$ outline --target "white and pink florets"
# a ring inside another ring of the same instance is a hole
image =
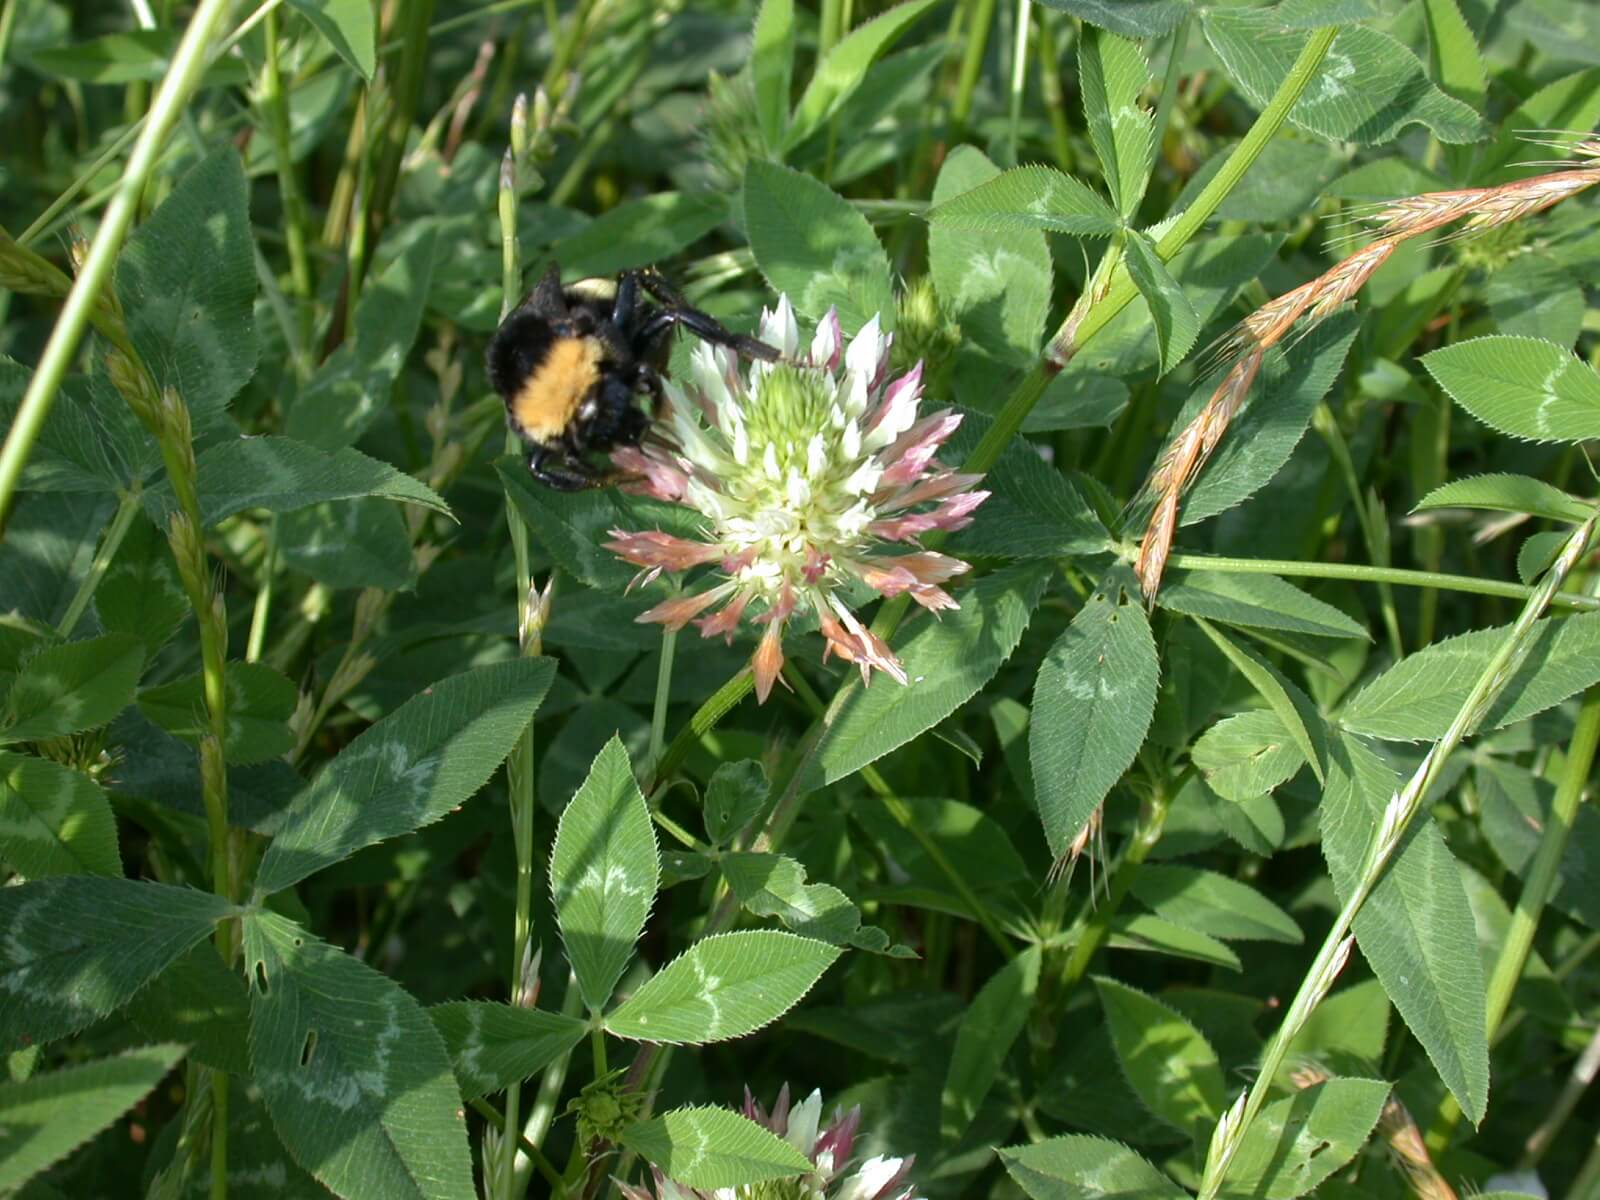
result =
[[[778,363],[753,362],[743,375],[731,351],[705,343],[696,344],[686,380],[665,383],[668,410],[650,441],[614,453],[615,465],[635,476],[634,491],[695,509],[705,520],[700,541],[659,532],[614,530],[607,548],[642,569],[636,582],[712,563],[722,577],[707,589],[670,598],[638,617],[676,631],[693,621],[705,636],[731,637],[746,613],[765,630],[751,661],[758,697],[764,702],[781,670],[783,627],[796,613],[815,613],[827,650],[859,666],[865,679],[875,667],[905,684],[907,675],[886,643],[855,617],[842,592],[855,579],[886,597],[904,593],[932,612],[959,607],[941,585],[969,568],[959,559],[919,548],[918,538],[929,531],[962,529],[989,493],[972,489],[981,477],[951,471],[935,455],[962,419],[948,408],[920,418],[921,364],[891,381],[888,368],[891,338],[873,317],[845,347],[836,311],[825,315],[804,355],[793,309],[783,296],[775,311],[762,313],[760,337],[785,357]]]

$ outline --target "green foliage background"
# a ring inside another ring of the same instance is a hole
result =
[[[1565,1079],[1597,1036],[1600,826],[1585,791],[1600,734],[1600,601],[1588,552],[1597,512],[1587,443],[1600,437],[1594,290],[1600,104],[1600,10],[1582,0],[1298,0],[1201,6],[1188,0],[772,0],[168,3],[94,6],[0,1],[0,514],[0,1051],[0,1196],[595,1196],[656,1166],[690,1186],[782,1196],[805,1165],[795,1149],[731,1110],[784,1085],[863,1112],[857,1154],[913,1155],[919,1195],[1144,1198],[1447,1195],[1535,1169],[1552,1195],[1600,1196],[1595,1098]],[[752,644],[668,638],[633,619],[665,596],[600,547],[608,531],[685,518],[612,490],[560,496],[532,482],[484,373],[483,348],[504,310],[553,261],[568,280],[659,264],[697,304],[741,330],[784,291],[804,319],[892,327],[898,368],[923,360],[932,404],[966,413],[946,458],[987,474],[988,502],[944,547],[975,566],[943,620],[886,601],[875,615],[915,682],[861,685],[807,632],[790,637],[791,684],[760,708],[745,698]],[[1362,222],[1397,199],[1474,188],[1483,229],[1401,238],[1382,267],[1268,352],[1240,411],[1177,509],[1175,551],[1152,598],[1132,569],[1158,494],[1142,483],[1242,350],[1228,329],[1366,245]],[[1515,205],[1539,172],[1567,172],[1559,203]]]

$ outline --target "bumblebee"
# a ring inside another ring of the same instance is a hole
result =
[[[586,456],[640,443],[663,404],[662,378],[675,326],[750,358],[775,362],[780,352],[762,342],[731,332],[707,314],[693,308],[654,271],[626,271],[614,279],[589,279],[562,287],[558,266],[553,264],[532,291],[504,320],[489,343],[487,358],[491,383],[505,401],[509,426],[531,450],[529,469],[536,480],[560,491],[576,491],[613,482],[615,474]]]

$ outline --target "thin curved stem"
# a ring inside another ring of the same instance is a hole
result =
[[[200,0],[157,90],[118,187],[100,223],[22,399],[0,453],[0,539],[29,456],[51,410],[102,290],[108,283],[116,257],[132,223],[137,207],[166,137],[201,78],[206,62],[206,49],[216,25],[229,7],[227,0]]]
[[[1220,169],[1156,243],[1156,254],[1164,261],[1170,260],[1187,244],[1239,183],[1284,123],[1295,104],[1316,75],[1340,28],[1336,25],[1314,30],[1271,100]],[[1078,321],[1072,313],[1053,339],[1047,357],[1059,365],[1066,362],[1139,294],[1125,268],[1117,270],[1103,299],[1094,302]]]
[[[1341,579],[1375,584],[1382,583],[1457,591],[1526,601],[1538,588],[1504,581],[1452,574],[1438,574],[1420,570],[1378,567],[1370,565],[1310,562],[1296,560],[1254,559],[1176,552],[1168,560],[1169,568],[1211,571],[1230,574],[1269,574],[1288,577]],[[1586,611],[1600,611],[1600,599],[1575,593],[1558,593],[1550,599],[1551,606]],[[1130,562],[1137,556],[1137,547],[1118,547],[1118,556]]]
[[[1216,1200],[1232,1160],[1279,1073],[1291,1045],[1341,972],[1354,941],[1349,934],[1356,916],[1381,879],[1421,803],[1448,758],[1477,725],[1510,678],[1531,643],[1534,625],[1592,541],[1597,521],[1594,517],[1573,531],[1555,562],[1480,674],[1444,735],[1430,748],[1406,785],[1391,798],[1356,880],[1274,1036],[1262,1054],[1255,1082],[1220,1119],[1210,1142],[1198,1200]]]

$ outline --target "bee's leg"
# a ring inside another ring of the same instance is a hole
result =
[[[535,446],[529,460],[529,471],[538,482],[557,491],[576,492],[603,485],[608,481],[605,477],[597,475],[579,460],[575,460],[559,450],[544,446]]]
[[[624,271],[618,278],[612,313],[612,323],[619,328],[626,329],[634,317],[637,306],[641,274],[637,271]]]
[[[672,325],[680,325],[703,340],[730,348],[743,357],[775,362],[781,355],[778,350],[756,339],[730,331],[708,314],[689,306],[680,293],[656,273],[639,272],[636,280],[664,307],[646,321],[640,332],[641,339],[650,339],[665,333]]]

